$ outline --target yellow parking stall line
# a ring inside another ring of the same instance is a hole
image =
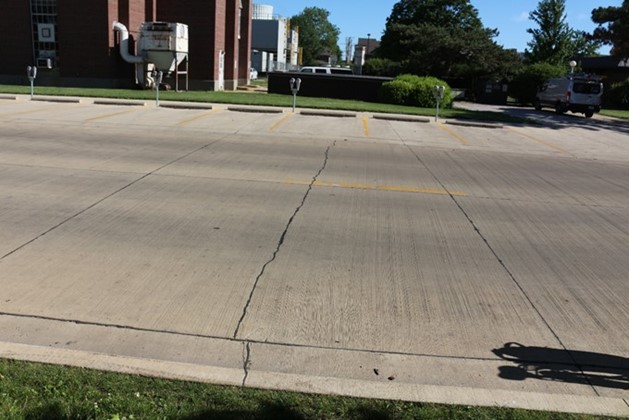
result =
[[[365,137],[369,137],[369,129],[368,118],[365,114],[362,119],[363,129],[363,133]]]
[[[469,143],[465,138],[461,136],[451,129],[444,124],[442,123],[437,123],[436,126],[440,129],[446,132],[451,136],[457,140],[459,142],[464,145],[468,145]]]
[[[294,113],[290,112],[278,121],[271,127],[270,127],[269,131],[273,131],[277,128],[295,115]]]
[[[112,117],[129,113],[136,111],[138,109],[126,109],[128,110],[120,111],[116,112],[99,116],[87,119],[82,122],[86,122],[84,123],[92,122]]]
[[[510,130],[515,132],[518,134],[535,142],[541,144],[554,150],[560,153],[567,154],[567,151],[547,141],[537,138],[512,127],[508,127]]]
[[[176,124],[176,126],[181,127],[185,126],[191,123],[199,120],[211,115],[216,114],[223,111],[224,110],[218,109],[214,109],[184,120],[183,120]]]
[[[466,196],[464,192],[450,191],[439,189],[433,189],[386,185],[350,183],[315,181],[313,184],[312,181],[290,180],[283,180],[282,184],[301,185],[311,185],[318,187],[323,187],[338,188],[351,189],[372,190],[397,192],[423,194],[449,195],[456,196]]]

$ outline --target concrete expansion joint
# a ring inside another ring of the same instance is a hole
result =
[[[330,149],[335,146],[337,141],[335,139],[332,144],[328,146],[324,154],[324,161],[322,165],[311,181],[301,201],[289,219],[281,235],[277,245],[271,257],[262,267],[261,271],[257,276],[251,291],[243,309],[243,312],[238,322],[232,338],[237,340],[244,320],[246,317],[255,292],[259,283],[267,268],[270,264],[274,262],[284,242],[289,229],[296,217],[303,207],[308,197],[319,177],[326,167],[328,162]]]
[[[507,266],[507,265],[500,257],[497,252],[472,218],[457,199],[447,188],[444,184],[413,149],[404,143],[411,152],[416,158],[428,171],[435,180],[446,191],[452,200],[470,224],[476,233],[480,238],[502,268],[526,300],[542,322],[571,360],[574,366],[578,367],[582,374],[587,378],[581,365],[577,361],[573,354],[564,343],[537,306],[513,273]],[[589,385],[597,396],[600,396],[599,392],[589,379],[587,379]]]
[[[472,226],[475,231],[495,258],[498,263],[520,291],[552,335],[567,354],[574,366],[578,368],[583,376],[587,381],[589,385],[597,396],[600,396],[600,393],[585,373],[583,367],[576,359],[573,354],[563,342],[556,331],[552,327],[520,283],[515,276],[500,257],[497,252],[492,246],[471,217],[453,195],[449,195]]]

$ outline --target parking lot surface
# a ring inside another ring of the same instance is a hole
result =
[[[31,101],[22,97],[0,100],[0,356],[226,384],[417,401],[503,406],[629,416],[629,124],[596,116],[592,119],[531,112],[539,125],[505,125],[494,128],[376,118],[372,114],[336,115],[248,112],[221,106],[191,109],[108,103]]]

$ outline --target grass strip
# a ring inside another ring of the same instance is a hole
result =
[[[444,419],[541,419],[596,419],[601,417],[497,408],[440,405],[381,400],[372,400],[277,391],[271,391],[153,378],[79,368],[0,359],[0,418],[7,419],[216,419]]]
[[[603,109],[599,112],[603,115],[616,118],[623,119],[628,119],[629,121],[629,110],[617,110]]]
[[[190,91],[184,92],[160,91],[160,101],[173,101],[194,102],[262,106],[283,107],[288,108],[292,107],[292,96],[254,92],[242,92]],[[298,97],[297,104],[299,108],[327,109],[361,112],[388,113],[427,116],[435,116],[435,109],[346,100],[323,98]],[[35,88],[35,95],[111,98],[126,100],[155,100],[155,91],[146,90],[49,87],[44,86]],[[489,121],[519,123],[526,123],[531,121],[524,119],[510,116],[500,112],[478,111],[473,111],[458,109],[444,109],[439,111],[442,118],[452,118],[482,121]],[[0,93],[29,95],[31,90],[29,86],[0,85]]]

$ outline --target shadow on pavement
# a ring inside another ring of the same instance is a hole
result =
[[[512,364],[499,367],[499,378],[522,381],[528,379],[536,379],[590,385],[600,387],[629,390],[629,359],[624,357],[600,353],[548,348],[544,347],[525,346],[520,343],[507,343],[501,348],[492,350],[493,353]]]
[[[601,117],[596,115],[592,118],[586,118],[581,114],[577,114],[567,113],[563,115],[559,115],[549,109],[538,111],[532,108],[507,106],[497,108],[504,113],[516,117],[523,118],[535,121],[549,128],[556,129],[572,128],[577,127],[584,129],[596,131],[605,129],[609,130],[613,130],[629,134],[629,123],[622,120]]]

